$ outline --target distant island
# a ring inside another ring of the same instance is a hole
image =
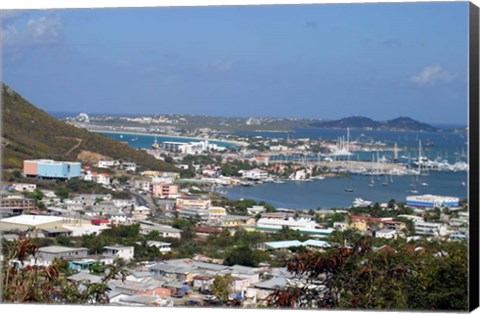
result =
[[[346,128],[357,129],[374,130],[397,131],[424,131],[435,132],[439,129],[428,124],[420,122],[408,117],[401,117],[386,121],[376,121],[366,117],[360,116],[353,116],[351,117],[344,118],[337,120],[315,122],[311,124],[312,127],[325,128]]]
[[[236,132],[241,131],[264,132],[292,132],[296,129],[303,128],[319,128],[377,130],[390,131],[419,131],[436,132],[445,129],[435,127],[429,124],[417,121],[409,117],[400,117],[385,121],[376,121],[370,118],[361,116],[353,116],[335,120],[318,119],[296,118],[262,117],[223,117],[196,115],[168,114],[148,115],[88,115],[83,113],[76,116],[64,117],[65,120],[75,124],[79,124],[88,129],[92,129],[96,127],[113,127],[142,128],[151,132],[160,132],[164,129],[181,129],[187,132],[202,129],[215,130],[221,132]]]

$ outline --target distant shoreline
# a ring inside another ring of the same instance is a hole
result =
[[[122,131],[114,131],[94,130],[90,129],[89,131],[99,133],[104,133],[123,134],[136,135],[149,136],[154,137],[155,135],[163,137],[179,138],[184,139],[188,139],[202,141],[214,141],[224,143],[237,145],[242,146],[246,146],[249,144],[245,142],[233,141],[218,139],[209,139],[197,137],[180,136],[174,135],[169,135],[157,133],[147,133],[143,132],[127,131],[126,132]]]

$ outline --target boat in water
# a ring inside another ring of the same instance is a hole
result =
[[[371,205],[373,203],[370,201],[368,201],[361,198],[355,198],[354,203],[353,201],[353,206],[356,207],[366,207]]]

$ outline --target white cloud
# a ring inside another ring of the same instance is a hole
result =
[[[7,24],[3,26],[3,33],[2,38],[6,46],[33,46],[38,45],[53,44],[58,42],[62,39],[63,31],[62,23],[58,15],[50,14],[45,16],[37,18],[32,18],[27,21],[26,24],[14,26],[11,24]]]
[[[455,75],[449,72],[438,65],[433,65],[431,66],[427,66],[418,74],[412,77],[411,76],[411,81],[420,86],[429,85],[434,85],[439,82],[447,83],[451,81],[455,78]]]

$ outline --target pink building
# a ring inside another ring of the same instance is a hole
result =
[[[166,198],[170,198],[174,196],[178,195],[178,185],[173,184],[159,183],[155,183],[157,184],[152,184],[152,192],[153,196],[157,197]]]

